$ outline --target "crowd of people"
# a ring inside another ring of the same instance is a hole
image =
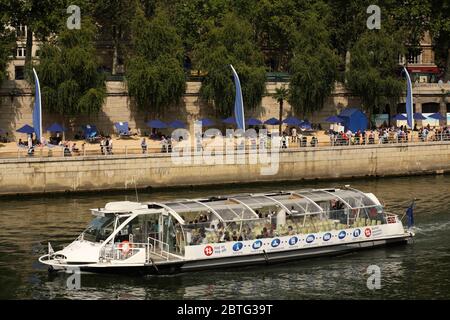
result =
[[[405,126],[395,127],[397,126],[385,127],[381,127],[375,130],[365,131],[358,130],[357,132],[353,132],[350,130],[337,132],[330,130],[328,133],[330,140],[330,146],[368,144],[377,144],[398,143],[436,141],[450,141],[450,127],[436,127],[432,128],[428,125],[422,128],[411,131]],[[413,131],[417,132],[418,141],[413,141]]]
[[[325,146],[334,146],[380,144],[437,141],[450,141],[450,126],[432,127],[428,125],[421,128],[410,129],[405,126],[390,126],[384,125],[378,128],[370,130],[358,130],[354,133],[350,129],[337,131],[330,129],[323,133],[313,130],[301,130],[296,127],[287,127],[277,139],[281,150],[286,150],[292,148],[299,148]],[[18,146],[22,148],[28,148],[28,155],[33,155],[35,147],[40,145],[57,146],[64,147],[64,156],[85,154],[85,147],[87,140],[81,143],[81,149],[76,142],[64,141],[59,134],[52,135],[47,142],[44,137],[42,143],[38,143],[31,133],[25,142],[19,139]],[[140,146],[143,155],[150,152],[170,153],[183,138],[175,139],[158,131],[153,131],[150,135],[141,137]],[[235,148],[256,149],[271,149],[273,141],[270,131],[266,136],[252,135],[246,135],[245,139],[225,136],[224,139],[232,139]],[[111,136],[99,135],[95,141],[88,144],[100,143],[100,155],[113,155],[113,140]],[[194,146],[200,150],[204,150],[208,144],[216,142],[214,138],[203,135],[194,136]],[[129,152],[133,152],[131,147]],[[225,146],[226,142],[221,144]]]

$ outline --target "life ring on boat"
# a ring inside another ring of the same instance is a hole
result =
[[[128,241],[123,241],[119,244],[118,248],[123,254],[127,254],[132,248],[132,244]]]

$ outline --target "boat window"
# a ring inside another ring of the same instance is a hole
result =
[[[114,241],[116,242],[129,241],[131,240],[135,243],[147,243],[149,237],[158,238],[159,231],[159,221],[158,219],[159,215],[153,214],[142,214],[144,215],[139,215],[130,221],[119,231],[115,237]],[[118,226],[122,224],[128,217],[119,218]]]
[[[336,192],[338,196],[349,204],[352,208],[356,208],[371,207],[376,205],[376,203],[371,199],[364,194],[359,192],[357,192],[350,190],[338,190],[340,191]]]
[[[114,225],[115,217],[113,214],[106,214],[108,215],[96,217],[94,220],[93,219],[87,228],[83,233],[83,239],[92,242],[98,242],[106,240],[112,233],[114,229]]]

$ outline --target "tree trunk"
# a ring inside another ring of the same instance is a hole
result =
[[[368,119],[368,129],[371,130],[373,125],[372,122],[372,112],[371,108],[368,108],[368,113],[367,111]]]
[[[444,81],[449,81],[450,79],[450,50],[449,48],[448,52],[446,64],[446,68],[444,76]]]
[[[279,103],[279,122],[280,120],[279,129],[279,134],[281,137],[282,132],[282,128],[283,114],[283,100],[280,100]]]
[[[32,66],[32,60],[33,40],[33,32],[30,27],[31,26],[27,26],[26,45],[25,65],[25,68],[26,72],[30,71]]]
[[[116,26],[114,29],[114,37],[113,41],[114,45],[113,52],[112,71],[112,75],[116,75],[117,71],[118,61],[118,44],[119,46],[118,31]]]

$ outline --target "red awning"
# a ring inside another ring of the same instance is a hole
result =
[[[434,66],[410,66],[406,69],[411,73],[433,73],[437,74],[441,73],[440,69],[438,67]]]

